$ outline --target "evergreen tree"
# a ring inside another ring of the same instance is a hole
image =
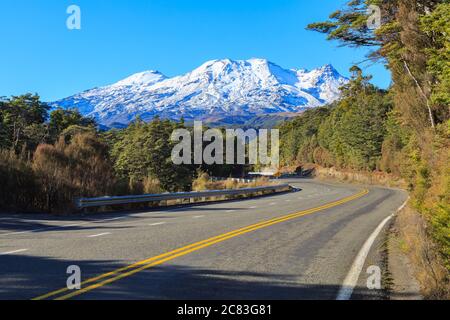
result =
[[[95,120],[91,118],[87,118],[82,115],[78,110],[74,109],[56,109],[50,113],[50,118],[48,123],[50,134],[53,140],[57,140],[58,136],[62,133],[67,129],[73,126],[92,128],[95,128],[96,124]]]
[[[373,170],[378,167],[378,163],[381,157],[382,146],[386,133],[386,129],[385,125],[388,114],[392,108],[388,95],[383,91],[378,89],[369,83],[370,77],[365,77],[359,68],[352,68],[353,74],[353,78],[342,90],[342,98],[333,110],[330,117],[320,126],[319,133],[319,144],[332,154],[336,165],[340,167],[347,167],[357,169]]]
[[[115,160],[115,169],[120,178],[136,181],[142,181],[146,178],[157,178],[161,183],[161,187],[166,191],[184,190],[189,187],[193,176],[193,169],[188,166],[178,166],[173,163],[171,157],[172,150],[174,145],[170,140],[173,130],[178,129],[180,125],[167,120],[161,120],[157,118],[148,124],[138,119],[126,129],[118,134],[118,141],[113,145],[112,155]]]
[[[14,150],[20,153],[24,148],[27,150],[34,150],[38,143],[43,142],[47,135],[45,123],[48,116],[49,106],[41,102],[38,95],[27,94],[20,96],[14,97],[0,101],[0,118],[1,122],[0,139],[0,147]]]

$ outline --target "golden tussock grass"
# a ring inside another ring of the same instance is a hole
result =
[[[398,214],[395,220],[394,229],[402,251],[406,254],[412,263],[414,275],[421,285],[422,295],[427,299],[450,299],[450,288],[449,275],[442,259],[436,244],[430,236],[429,225],[421,214],[408,206]]]

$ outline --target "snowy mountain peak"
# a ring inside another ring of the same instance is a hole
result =
[[[330,76],[332,77],[339,76],[339,72],[335,69],[333,65],[329,64],[326,65],[318,69],[320,71],[326,76]]]
[[[267,114],[300,112],[308,108],[321,106],[335,101],[340,95],[339,88],[349,80],[340,75],[331,64],[309,71],[302,69],[286,69],[265,59],[252,58],[248,60],[233,60],[227,59],[207,61],[191,72],[170,79],[157,71],[148,71],[135,74],[110,86],[93,89],[53,103],[52,106],[67,108],[76,107],[85,115],[95,117],[100,124],[108,126],[114,124],[127,124],[139,116],[145,120],[150,120],[156,116],[177,120],[183,117],[187,120],[208,120],[227,119],[228,123],[239,122],[248,118]]]
[[[336,70],[332,64],[327,64],[322,67],[318,69],[320,69],[326,71],[328,71],[335,72]]]
[[[156,83],[166,79],[168,77],[166,77],[161,73],[157,71],[151,70],[135,74],[121,81],[120,81],[113,85],[114,86],[118,87],[119,86],[124,86],[145,85],[152,85]]]

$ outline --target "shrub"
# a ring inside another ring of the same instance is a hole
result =
[[[26,161],[18,157],[13,151],[5,150],[0,150],[0,211],[11,210],[32,210],[41,191],[38,184],[36,184],[35,177],[29,161]]]
[[[112,172],[112,167],[108,159],[108,148],[93,134],[89,133],[74,135],[69,145],[62,137],[55,145],[40,145],[35,152],[33,160],[33,169],[36,175],[38,183],[41,185],[44,195],[44,204],[43,209],[50,212],[57,210],[60,211],[71,211],[73,199],[77,197],[91,197],[105,195],[109,193],[114,188],[115,182]]]
[[[208,190],[208,185],[210,181],[210,176],[205,172],[199,171],[198,174],[197,178],[193,181],[193,188],[192,186],[193,191],[203,191]]]
[[[239,183],[235,180],[231,179],[227,179],[224,184],[224,188],[228,190],[237,189],[239,187]]]
[[[155,194],[162,193],[163,191],[160,181],[156,178],[150,177],[145,177],[143,183],[143,192],[146,194]]]

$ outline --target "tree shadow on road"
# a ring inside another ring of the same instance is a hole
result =
[[[66,221],[65,224],[51,224],[43,222],[37,221],[9,220],[0,222],[0,237],[17,233],[35,233],[52,232],[65,231],[63,232],[72,231],[86,231],[91,230],[114,229],[125,229],[130,227],[122,226],[107,225],[101,226],[96,226],[94,221],[85,220],[75,221]],[[93,224],[88,225],[91,221]],[[71,225],[74,224],[80,224],[78,225]],[[84,222],[87,225],[83,225]]]
[[[299,283],[299,275],[279,274],[239,270],[230,271],[226,270],[199,268],[176,265],[166,265],[145,270],[76,297],[76,299],[99,300],[230,300],[332,300],[336,298],[340,285],[312,283]],[[86,261],[80,262],[22,255],[12,255],[8,256],[0,256],[0,300],[23,299],[30,299],[65,287],[68,275],[66,271],[70,265],[77,265],[81,268],[83,280],[111,271],[124,266],[119,261]],[[380,293],[363,288],[355,288],[355,299],[380,299]],[[405,298],[414,294],[404,293]]]

